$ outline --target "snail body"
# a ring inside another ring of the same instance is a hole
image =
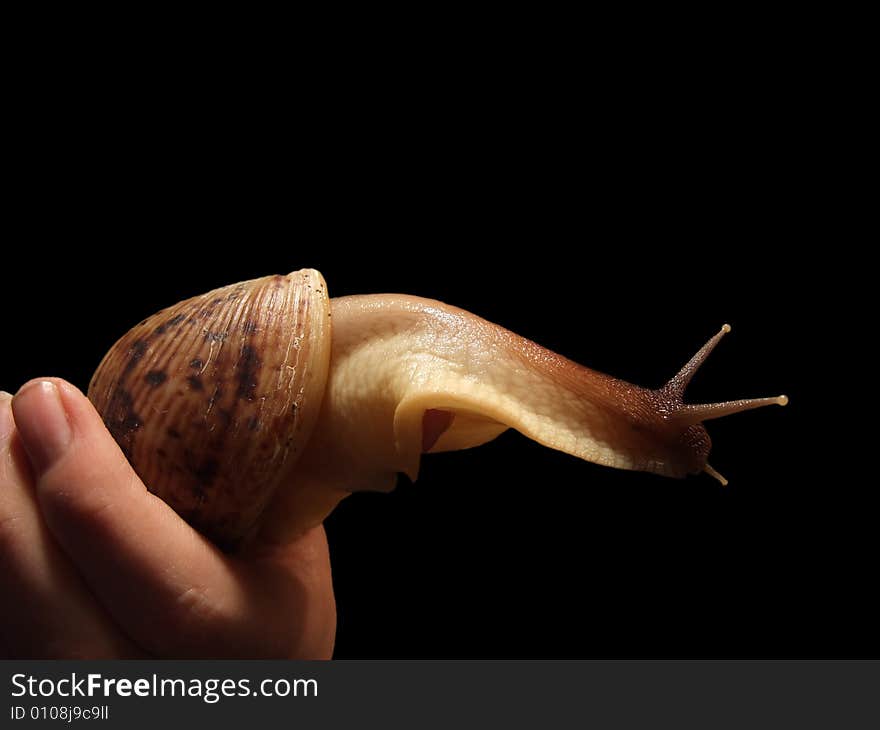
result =
[[[285,540],[322,521],[342,498],[354,490],[392,488],[399,472],[416,479],[422,453],[469,448],[489,441],[510,427],[547,446],[599,464],[678,477],[704,470],[724,481],[706,462],[711,443],[701,421],[765,405],[787,403],[785,396],[703,405],[684,404],[682,396],[691,376],[729,328],[726,324],[663,389],[649,390],[586,368],[466,311],[436,301],[403,295],[368,295],[329,299],[323,277],[312,269],[231,285],[174,305],[141,322],[112,347],[96,370],[87,393],[143,481],[197,529],[222,545],[234,546],[258,528],[271,539]]]

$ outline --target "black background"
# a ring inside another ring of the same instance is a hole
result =
[[[403,478],[395,493],[352,495],[327,521],[339,615],[337,657],[603,657],[878,656],[874,599],[875,517],[865,481],[845,474],[825,416],[831,396],[820,372],[834,337],[819,280],[827,281],[835,255],[811,253],[825,224],[811,194],[816,175],[802,104],[782,66],[745,63],[742,56],[702,63],[668,49],[605,63],[563,46],[534,56],[487,56],[459,66],[437,60],[407,71],[400,60],[373,74],[352,66],[298,68],[266,78],[218,62],[177,71],[136,63],[113,77],[103,63],[74,73],[58,62],[16,91],[0,304],[5,314],[0,386],[13,391],[28,378],[53,373],[84,387],[104,352],[127,328],[166,305],[226,283],[309,266],[323,271],[332,295],[394,291],[439,298],[484,316],[581,363],[643,385],[660,385],[725,321],[734,327],[688,390],[691,402],[788,393],[792,404],[709,423],[713,465],[731,481],[725,489],[707,476],[680,481],[604,468],[544,449],[511,432],[477,450],[425,457],[417,484]]]

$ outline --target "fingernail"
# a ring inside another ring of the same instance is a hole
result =
[[[58,459],[68,446],[72,435],[70,427],[62,402],[58,387],[52,381],[38,381],[23,388],[14,398],[15,422],[33,467],[38,472],[44,472]]]
[[[2,446],[10,436],[14,427],[14,422],[10,405],[12,395],[5,391],[0,390],[0,446]]]

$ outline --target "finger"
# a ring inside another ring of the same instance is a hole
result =
[[[256,609],[252,592],[242,571],[187,524],[168,505],[145,489],[89,401],[72,385],[56,378],[27,383],[12,400],[16,424],[35,471],[39,506],[49,529],[117,623],[147,651],[164,656],[232,656],[251,653],[261,632],[253,620]]]
[[[276,646],[283,646],[281,653],[287,658],[316,658],[331,659],[334,649],[337,616],[332,580],[328,543],[323,524],[309,530],[294,541],[280,544],[260,540],[248,548],[247,557],[258,585],[257,594],[271,599],[273,620],[267,621],[267,634],[271,632]]]
[[[3,597],[0,612],[0,656],[19,658],[114,658],[139,656],[140,652],[127,641],[89,592],[80,576],[54,543],[41,519],[34,498],[32,479],[28,463],[15,432],[10,394],[0,392],[0,593]]]

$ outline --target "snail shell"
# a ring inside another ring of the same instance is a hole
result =
[[[283,276],[271,276],[226,286],[176,304],[144,320],[116,342],[98,366],[87,393],[131,464],[150,490],[164,500],[188,522],[220,545],[234,545],[254,528],[276,489],[290,479],[291,471],[309,439],[317,419],[329,369],[330,347],[330,306],[325,283],[319,271],[306,269]]]

